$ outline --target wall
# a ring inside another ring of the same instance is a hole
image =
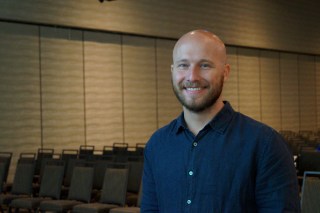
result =
[[[229,59],[232,68],[230,80],[226,83],[223,96],[230,101],[235,109],[256,119],[266,123],[278,130],[317,130],[320,125],[320,85],[319,28],[314,28],[313,32],[305,31],[319,20],[319,14],[314,12],[315,2],[301,7],[309,12],[308,18],[302,16],[306,11],[300,13],[299,5],[293,1],[287,4],[262,2],[260,5],[247,1],[242,4],[230,1],[224,3],[216,1],[210,2],[200,1],[198,6],[192,1],[182,5],[181,0],[171,1],[119,1],[101,3],[93,1],[70,1],[0,0],[0,91],[0,150],[14,152],[14,163],[21,152],[35,152],[38,147],[53,148],[58,154],[63,149],[77,148],[82,144],[95,145],[97,150],[116,142],[125,142],[133,146],[138,142],[146,142],[154,130],[164,125],[178,115],[182,109],[172,93],[170,78],[171,50],[177,37],[186,31],[195,28],[207,28],[216,31],[227,43]],[[283,12],[287,16],[281,17],[284,6],[296,13]],[[216,9],[204,14],[206,8]],[[287,25],[283,23],[290,18],[292,22]]]

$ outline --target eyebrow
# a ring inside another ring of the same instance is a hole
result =
[[[188,60],[186,59],[180,59],[182,60],[175,61],[175,63],[184,62],[188,62]]]
[[[202,59],[201,58],[200,63],[203,62],[207,62],[213,64],[214,64],[214,62],[210,60],[206,59]]]
[[[209,63],[213,65],[214,65],[216,64],[212,61],[208,59],[202,59],[196,63]],[[173,62],[175,63],[173,64],[178,63],[182,63],[189,62],[187,63],[191,62],[187,59],[181,59]]]

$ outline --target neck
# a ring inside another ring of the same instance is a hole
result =
[[[183,108],[184,112],[184,118],[187,125],[190,131],[195,135],[196,135],[212,120],[219,111],[223,108],[224,104],[222,101],[218,101],[217,99],[217,102],[211,107],[203,111],[199,112],[194,112],[187,109],[185,107]]]

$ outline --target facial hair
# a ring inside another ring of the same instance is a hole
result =
[[[173,90],[177,98],[182,105],[187,109],[191,111],[196,113],[201,112],[209,108],[214,105],[220,96],[222,92],[224,81],[223,76],[221,76],[216,85],[211,85],[211,87],[208,87],[209,89],[208,93],[204,95],[205,96],[200,98],[203,99],[199,101],[195,99],[189,100],[184,96],[182,92],[186,86],[191,84],[194,85],[203,85],[203,83],[199,82],[194,82],[182,83],[175,85],[172,80],[172,84]]]

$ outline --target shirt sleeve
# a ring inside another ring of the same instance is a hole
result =
[[[146,147],[145,146],[144,159],[143,182],[143,187],[142,185],[143,192],[142,196],[141,209],[141,213],[157,213],[159,212],[157,196],[156,191],[156,187],[153,174],[152,167],[152,162],[151,158],[154,153],[152,153],[152,149],[151,149],[149,141]]]
[[[259,155],[257,164],[256,189],[256,203],[259,213],[279,213],[288,212],[297,213],[301,212],[300,207],[300,203],[298,185],[296,171],[294,165],[293,158],[283,138],[274,130],[270,133],[264,135],[265,140],[263,144],[263,149]]]

